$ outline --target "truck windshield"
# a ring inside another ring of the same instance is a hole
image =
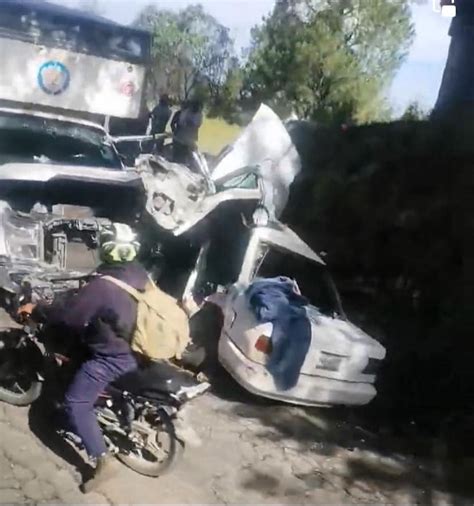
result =
[[[107,140],[103,131],[86,125],[41,117],[0,113],[0,164],[11,163],[45,163],[88,166],[118,169],[122,168],[121,161],[113,147]]]
[[[271,245],[265,245],[260,262],[256,272],[255,277],[269,278],[282,276],[294,279],[297,283],[303,296],[309,299],[310,303],[315,306],[324,314],[328,315],[341,314],[342,310],[339,305],[336,290],[329,273],[325,266],[300,255],[294,254]]]

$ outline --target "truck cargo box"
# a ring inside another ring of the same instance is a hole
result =
[[[149,33],[116,24],[98,16],[44,2],[1,0],[0,5],[0,63],[2,70],[0,77],[0,100],[5,100],[91,114],[129,118],[138,118],[144,90],[146,66],[150,57],[151,37]]]

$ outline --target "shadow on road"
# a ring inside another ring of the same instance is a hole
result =
[[[351,496],[351,489],[360,487],[373,491],[381,490],[387,493],[403,493],[410,503],[434,504],[439,502],[439,492],[449,497],[449,503],[458,504],[472,503],[474,488],[471,477],[474,471],[474,459],[465,458],[469,451],[453,453],[454,443],[449,439],[455,439],[455,427],[442,434],[428,436],[414,426],[395,434],[392,427],[381,426],[378,431],[364,421],[363,409],[355,410],[341,408],[333,409],[302,408],[268,402],[264,404],[248,402],[248,398],[241,403],[236,403],[231,410],[238,417],[258,421],[256,437],[273,442],[298,454],[307,456],[312,454],[316,462],[336,463],[334,469],[328,464],[329,471],[322,472],[316,468],[310,472],[296,475],[308,489],[334,487],[335,481]]]
[[[86,480],[91,476],[93,469],[70,444],[61,437],[56,431],[59,426],[59,413],[53,408],[50,400],[46,394],[43,396],[30,407],[28,418],[29,427],[32,432],[40,441],[44,445],[60,458],[75,468],[80,475],[82,480]]]

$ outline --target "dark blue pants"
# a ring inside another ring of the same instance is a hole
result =
[[[94,412],[94,404],[107,385],[117,379],[122,375],[133,370],[137,367],[136,361],[131,353],[114,356],[107,356],[97,355],[83,364],[75,376],[65,395],[65,410],[73,431],[80,437],[90,457],[96,458],[105,454],[107,450],[102,433]]]

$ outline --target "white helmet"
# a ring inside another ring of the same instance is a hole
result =
[[[120,223],[115,223],[106,226],[101,230],[100,237],[100,252],[102,261],[109,263],[131,262],[135,259],[138,253],[140,246],[136,235],[133,231],[130,226]]]

